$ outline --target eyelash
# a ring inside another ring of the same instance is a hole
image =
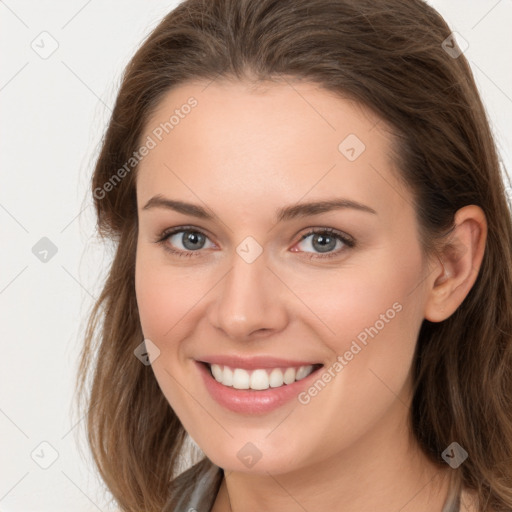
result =
[[[187,231],[200,234],[207,238],[209,237],[199,229],[192,226],[180,226],[180,227],[164,230],[157,238],[154,242],[162,245],[165,250],[179,257],[194,257],[200,255],[201,250],[193,251],[187,251],[177,250],[164,243],[173,235],[178,233]],[[310,236],[316,234],[326,234],[333,237],[342,242],[349,248],[353,248],[356,244],[354,240],[341,232],[331,228],[313,228],[307,233],[301,236],[300,240],[296,243],[299,243]],[[324,254],[316,253],[305,253],[310,254],[309,259],[314,259],[318,258],[322,259],[326,259],[338,256],[343,249],[343,248],[336,251]]]

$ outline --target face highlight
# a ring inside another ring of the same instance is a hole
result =
[[[271,84],[255,91],[243,83],[217,81],[210,84],[184,84],[168,93],[146,126],[143,141],[192,96],[198,104],[171,129],[140,162],[136,179],[139,227],[136,264],[136,292],[143,335],[158,347],[160,354],[151,367],[164,394],[189,434],[215,464],[232,470],[279,474],[322,463],[343,452],[355,456],[361,444],[382,443],[390,434],[403,431],[408,412],[411,363],[428,293],[422,284],[428,272],[420,244],[412,197],[397,178],[390,151],[391,138],[382,121],[360,106],[310,84]],[[218,386],[230,387],[231,395],[251,391],[230,386],[253,386],[255,393],[281,393],[286,386],[296,386],[292,398],[285,397],[273,408],[245,406],[231,408],[214,397],[205,382],[205,376]],[[237,358],[262,358],[267,367],[235,368]],[[243,460],[248,449],[259,460],[250,467]],[[214,379],[201,361],[209,361],[220,382]],[[251,380],[254,370],[265,370]]]

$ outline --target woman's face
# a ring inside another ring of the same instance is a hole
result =
[[[353,102],[339,98],[311,84],[266,84],[264,89],[252,89],[240,82],[218,82],[184,85],[169,92],[146,126],[142,140],[146,148],[136,176],[139,225],[136,266],[136,291],[142,329],[154,359],[152,367],[162,391],[190,435],[216,465],[232,470],[279,474],[322,462],[342,452],[357,454],[357,447],[404,433],[410,397],[410,368],[427,297],[428,264],[422,255],[411,194],[396,177],[384,122]],[[217,382],[204,362],[215,363]],[[323,202],[335,205],[303,206]]]

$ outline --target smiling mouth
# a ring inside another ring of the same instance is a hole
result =
[[[324,364],[314,364],[296,367],[270,368],[264,368],[251,370],[247,370],[242,368],[236,368],[225,365],[213,364],[203,362],[212,376],[216,381],[224,386],[242,390],[266,390],[270,388],[279,388],[288,385],[305,378],[321,368]]]

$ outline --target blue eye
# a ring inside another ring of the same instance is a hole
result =
[[[180,227],[170,231],[166,230],[162,234],[158,239],[157,242],[162,244],[166,250],[178,256],[186,256],[184,257],[197,256],[194,254],[204,247],[204,241],[209,238],[203,233],[194,228]],[[181,243],[185,250],[172,248],[171,244],[169,243],[174,236]]]
[[[165,230],[155,241],[163,246],[165,250],[174,255],[181,257],[201,256],[201,251],[205,246],[205,242],[210,239],[201,231],[191,226],[183,226],[169,230]],[[347,248],[351,248],[355,246],[355,242],[351,237],[331,228],[317,228],[300,237],[299,244],[308,238],[313,237],[310,244],[313,249],[320,252],[312,252],[309,258],[327,258],[336,256],[342,251]],[[181,243],[183,249],[175,248],[176,243]],[[337,244],[342,245],[337,250],[333,252]],[[176,237],[176,241],[172,242],[172,237]],[[310,252],[308,251],[294,251],[292,252]]]
[[[338,255],[343,249],[345,247],[351,248],[355,246],[355,243],[353,239],[331,228],[318,228],[320,229],[315,229],[302,236],[299,244],[303,241],[311,237],[311,241],[309,245],[320,252],[320,254],[311,253],[313,254],[309,258],[326,258]],[[333,252],[339,242],[340,246],[337,251]]]

